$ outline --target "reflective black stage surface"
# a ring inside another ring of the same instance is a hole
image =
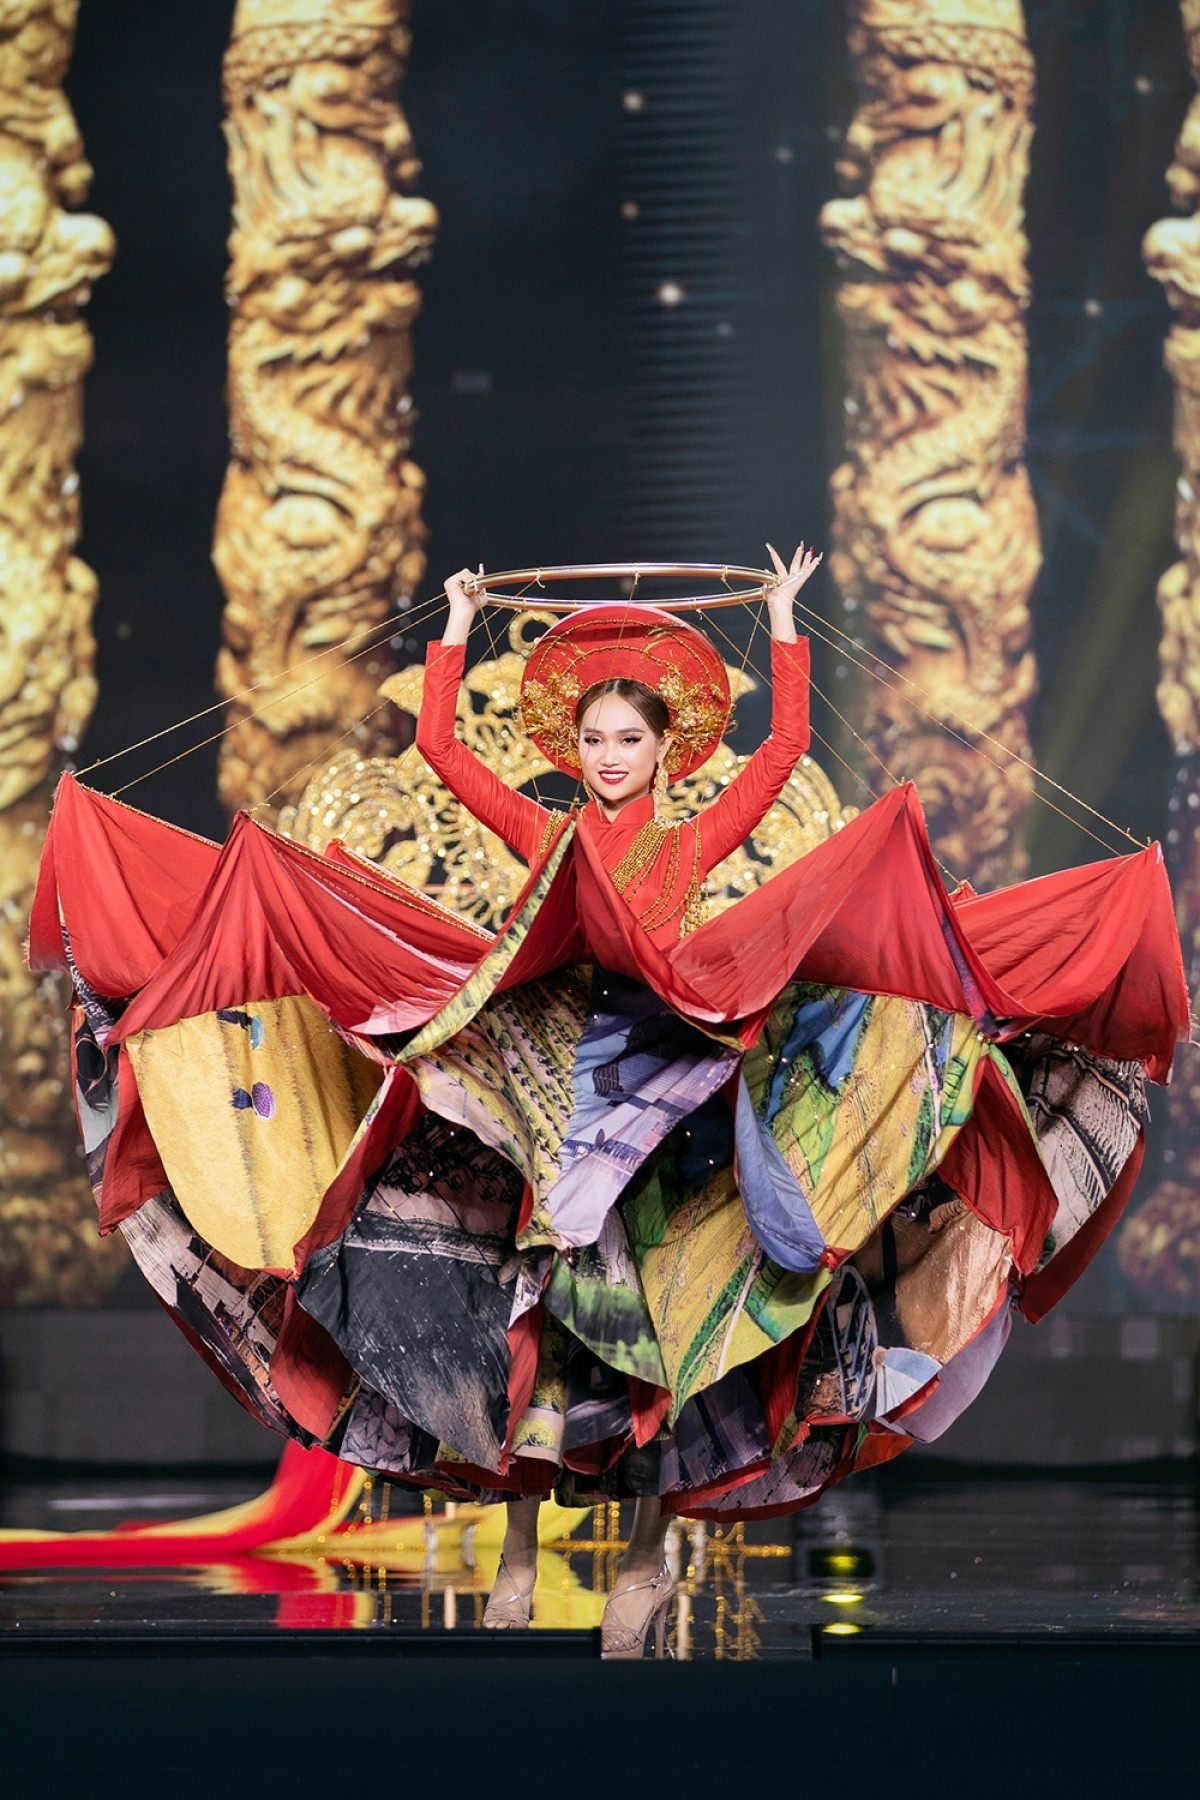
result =
[[[399,1509],[395,1490],[371,1495],[370,1555],[270,1555],[192,1570],[25,1572],[0,1576],[0,1796],[196,1800],[245,1791],[329,1799],[383,1785],[388,1792],[610,1800],[876,1791],[890,1799],[1071,1800],[1200,1793],[1200,1557],[1195,1470],[1088,1478],[968,1476],[910,1462],[849,1483],[811,1513],[739,1531],[688,1530],[674,1546],[683,1578],[669,1664],[600,1664],[594,1634],[624,1521],[604,1510],[554,1523],[574,1533],[542,1551],[540,1627],[529,1634],[485,1634],[478,1625],[497,1550],[495,1519],[462,1524]],[[0,1491],[3,1527],[93,1530],[125,1520],[191,1515],[252,1497],[254,1480],[115,1475],[55,1480],[10,1472]]]
[[[852,1480],[808,1513],[746,1526],[678,1525],[669,1546],[680,1580],[671,1639],[678,1660],[738,1662],[1016,1652],[1065,1657],[1111,1653],[1200,1658],[1200,1492],[1194,1467],[1088,1477],[969,1474],[911,1461]],[[525,1641],[483,1632],[479,1623],[498,1554],[502,1517],[428,1514],[419,1497],[394,1488],[369,1496],[349,1534],[316,1553],[278,1552],[189,1569],[27,1570],[0,1573],[0,1655],[31,1654],[37,1648],[186,1650],[189,1645],[356,1654],[595,1655],[595,1632],[629,1517],[612,1508],[556,1517],[556,1540],[543,1548],[535,1629]],[[96,1475],[63,1477],[10,1470],[0,1486],[0,1527],[96,1531],[127,1521],[189,1517],[251,1498],[260,1485],[252,1477]]]

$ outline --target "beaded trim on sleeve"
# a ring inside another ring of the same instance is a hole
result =
[[[562,822],[564,815],[556,810],[550,810],[548,814],[534,858],[535,862],[540,862],[548,850],[556,829]]]

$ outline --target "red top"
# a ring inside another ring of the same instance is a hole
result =
[[[790,645],[772,640],[772,732],[711,806],[663,835],[660,845],[642,840],[633,878],[619,881],[624,900],[653,943],[665,949],[680,939],[689,891],[744,841],[773,806],[809,742],[809,646],[806,638]],[[474,816],[531,865],[540,859],[560,816],[514,790],[465,747],[456,734],[456,702],[464,671],[465,647],[429,645],[423,699],[415,736],[418,748],[437,775]],[[643,978],[631,965],[625,943],[614,933],[611,903],[594,891],[596,862],[611,876],[634,849],[639,832],[654,819],[653,797],[648,795],[622,807],[616,819],[609,822],[594,799],[582,808],[577,829],[590,854],[577,858],[577,913],[590,953],[606,967]]]

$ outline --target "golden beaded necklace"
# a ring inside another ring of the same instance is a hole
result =
[[[657,930],[681,913],[680,934],[685,936],[705,921],[707,910],[700,884],[700,833],[694,829],[694,853],[691,877],[681,897],[673,902],[671,898],[677,889],[682,853],[682,823],[668,824],[653,818],[640,827],[626,852],[611,873],[614,885],[623,897],[643,881],[667,847],[668,857],[659,893],[644,912],[634,915],[647,933]]]

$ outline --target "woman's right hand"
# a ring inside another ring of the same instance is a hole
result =
[[[482,585],[468,590],[466,583],[478,581],[485,573],[481,563],[476,573],[465,567],[445,580],[444,589],[448,603],[448,619],[442,642],[446,645],[466,645],[475,618],[489,597]]]

